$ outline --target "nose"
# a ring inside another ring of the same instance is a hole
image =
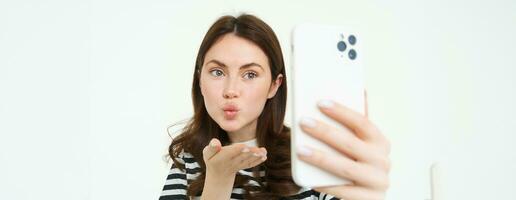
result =
[[[225,87],[223,93],[223,97],[227,99],[236,98],[239,96],[238,83],[238,78],[227,78],[226,80]]]
[[[227,91],[229,92],[225,92],[223,96],[225,96],[223,97],[229,99],[233,98],[236,98],[237,96],[235,92],[233,91]]]

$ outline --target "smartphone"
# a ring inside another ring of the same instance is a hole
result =
[[[291,140],[291,146],[292,176],[297,185],[308,187],[313,187],[339,185],[347,184],[349,181],[334,175],[299,159],[296,154],[296,146],[305,145],[322,151],[329,155],[343,155],[332,148],[302,131],[299,125],[300,120],[304,117],[309,117],[323,121],[339,129],[338,134],[353,134],[350,130],[321,113],[317,107],[317,101],[325,99],[332,100],[344,105],[362,114],[365,112],[365,96],[363,70],[363,43],[360,33],[349,27],[345,27],[311,24],[302,24],[295,27],[292,32],[292,66],[291,70],[292,90],[292,98],[291,123],[292,127]]]

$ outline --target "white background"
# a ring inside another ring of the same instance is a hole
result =
[[[202,38],[210,25],[221,15],[247,12],[258,15],[275,30],[281,42],[287,63],[290,59],[290,30],[295,24],[303,22],[359,26],[367,38],[366,73],[371,118],[391,140],[393,168],[391,174],[391,186],[386,199],[421,200],[430,198],[430,167],[433,162],[440,161],[447,176],[438,180],[450,190],[451,199],[516,199],[516,195],[508,190],[516,190],[516,148],[513,144],[516,140],[516,3],[512,1],[317,1],[262,1],[256,3],[235,1],[202,2],[170,1],[11,1],[1,0],[0,5],[0,199],[158,199],[170,165],[164,160],[170,140],[166,130],[169,125],[188,118],[192,112],[190,93],[194,60]]]

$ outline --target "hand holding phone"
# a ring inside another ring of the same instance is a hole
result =
[[[366,113],[367,107],[363,83],[362,54],[362,41],[359,33],[348,28],[313,25],[297,26],[293,33],[293,79],[292,142],[292,174],[295,182],[302,186],[314,188],[318,191],[348,199],[382,199],[388,186],[388,174],[390,166],[390,162],[388,157],[390,146],[388,141],[376,127],[367,118]]]

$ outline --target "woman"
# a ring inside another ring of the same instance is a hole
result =
[[[262,21],[254,16],[245,14],[237,17],[225,16],[220,18],[211,26],[202,42],[197,56],[193,78],[192,95],[194,115],[178,137],[174,138],[169,148],[169,155],[174,162],[172,166],[160,199],[186,199],[190,198],[211,200],[222,199],[366,199],[383,199],[388,186],[389,158],[389,143],[378,130],[366,117],[356,113],[343,106],[328,100],[318,103],[321,112],[355,131],[356,136],[343,138],[346,134],[328,135],[335,128],[313,119],[306,119],[300,124],[305,132],[337,149],[342,155],[337,157],[323,154],[308,147],[300,147],[298,156],[305,161],[339,176],[352,180],[354,184],[310,189],[300,187],[293,182],[290,169],[290,130],[283,123],[286,107],[287,89],[283,57],[279,43],[272,29]]]

